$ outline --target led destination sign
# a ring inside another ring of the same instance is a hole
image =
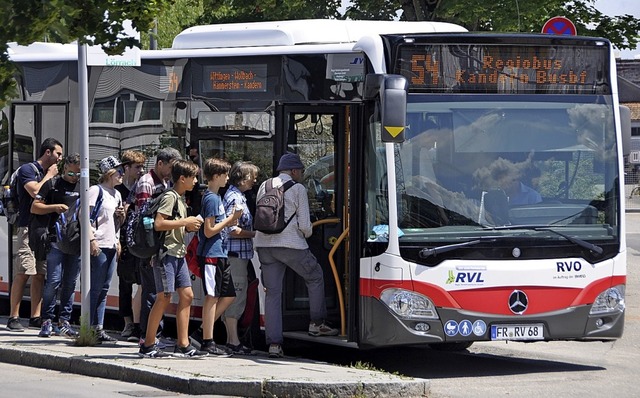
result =
[[[267,92],[267,64],[256,64],[254,65],[224,65],[214,66],[208,65],[204,67],[205,76],[207,77],[204,81],[204,91],[212,93],[217,92]]]
[[[409,79],[410,89],[437,92],[453,92],[572,93],[601,93],[609,89],[602,66],[605,62],[607,54],[606,48],[600,47],[548,46],[526,46],[468,45],[439,45],[403,46],[400,50],[399,72]]]

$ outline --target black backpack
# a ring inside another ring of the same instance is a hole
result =
[[[129,253],[138,258],[147,259],[157,254],[163,246],[166,231],[156,231],[154,227],[156,215],[163,197],[172,191],[176,196],[176,200],[173,207],[171,219],[175,218],[178,212],[178,194],[172,190],[168,190],[157,197],[148,201],[137,210],[137,216],[131,218],[128,228],[127,244]]]
[[[255,215],[253,219],[254,223],[254,230],[267,234],[276,234],[281,232],[286,228],[293,218],[295,214],[285,221],[285,206],[284,193],[297,182],[291,180],[277,188],[273,188],[273,178],[266,181],[264,194],[256,203],[256,208]]]
[[[27,165],[25,164],[15,170],[10,177],[9,182],[10,192],[9,196],[3,198],[4,215],[6,216],[9,224],[15,224],[19,217],[19,209],[18,186],[18,173],[21,168],[22,167]],[[38,181],[42,180],[43,176],[39,171],[36,165],[32,162],[28,163],[35,171]]]

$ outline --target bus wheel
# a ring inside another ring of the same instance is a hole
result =
[[[466,342],[457,342],[437,343],[429,344],[429,347],[434,350],[441,351],[451,352],[462,351],[470,347],[474,343],[471,341]]]

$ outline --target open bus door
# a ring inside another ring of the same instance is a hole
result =
[[[10,110],[8,115],[3,114],[3,130],[6,122],[7,130],[7,143],[3,142],[0,151],[2,158],[0,163],[1,179],[3,185],[8,185],[11,173],[22,165],[37,159],[40,145],[45,138],[52,137],[63,143],[65,153],[70,152],[66,145],[68,132],[68,104],[59,102],[23,102],[15,101],[11,103]],[[0,245],[0,258],[5,260],[0,262],[0,292],[8,295],[13,276],[13,260],[17,247],[15,243],[16,229],[3,218],[0,228],[0,233],[3,244]],[[24,292],[28,292],[28,286]]]
[[[348,249],[348,175],[349,143],[348,106],[285,106],[282,129],[286,134],[285,150],[299,154],[306,168],[303,183],[308,191],[311,220],[314,226],[313,235],[307,240],[311,251],[318,260],[324,272],[325,294],[329,322],[340,330],[342,335],[332,339],[341,340],[345,338],[345,289],[348,273],[347,261]],[[290,270],[285,273],[283,308],[283,329],[285,337],[300,339],[319,339],[308,336],[309,308],[308,293],[303,279]]]

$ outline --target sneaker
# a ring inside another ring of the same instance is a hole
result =
[[[73,338],[77,338],[79,334],[80,333],[75,330],[74,330],[68,321],[63,321],[58,325],[58,330],[56,334],[59,336]]]
[[[198,328],[189,336],[190,344],[194,346],[199,349],[203,348],[202,347],[203,340],[203,332],[201,328]]]
[[[102,342],[111,343],[116,343],[118,340],[116,338],[112,337],[102,329],[98,330],[96,330],[96,336],[98,343],[104,343]]]
[[[30,328],[36,329],[40,329],[42,325],[42,321],[41,317],[31,317],[29,321],[28,326]]]
[[[43,337],[46,338],[50,337],[53,332],[53,328],[51,320],[48,319],[44,321],[43,320],[40,331],[38,335],[39,337]]]
[[[162,350],[158,348],[156,344],[148,347],[141,345],[137,355],[142,358],[172,358],[171,354],[167,353]]]
[[[206,351],[208,354],[217,356],[218,357],[230,357],[234,354],[232,354],[231,350],[224,346],[216,345],[215,343],[211,342],[212,343],[204,344],[202,345],[201,350]]]
[[[172,338],[164,336],[162,333],[158,333],[156,337],[156,343],[160,345],[158,346],[171,347],[176,345],[176,341]]]
[[[8,319],[8,320],[6,328],[10,331],[19,332],[23,332],[24,328],[22,324],[20,323],[19,318],[15,317],[12,317]]]
[[[269,347],[268,356],[271,358],[280,358],[284,357],[283,350],[280,344],[271,344]]]
[[[312,322],[309,325],[308,334],[315,337],[322,336],[337,336],[339,332],[337,328],[332,328],[324,322],[318,325]]]
[[[205,357],[209,355],[208,351],[203,351],[196,349],[193,345],[189,344],[188,346],[184,347],[180,347],[176,344],[173,355],[177,357],[198,358]]]
[[[127,339],[128,342],[139,342],[139,341],[141,337],[141,331],[140,327],[134,324],[133,331],[132,329],[131,334]]]
[[[225,346],[232,351],[230,352],[235,355],[253,355],[252,350],[252,349],[241,344],[235,345],[229,343]]]
[[[134,329],[134,324],[130,322],[126,324],[122,332],[121,333],[121,337],[126,338],[130,337],[131,336]]]

